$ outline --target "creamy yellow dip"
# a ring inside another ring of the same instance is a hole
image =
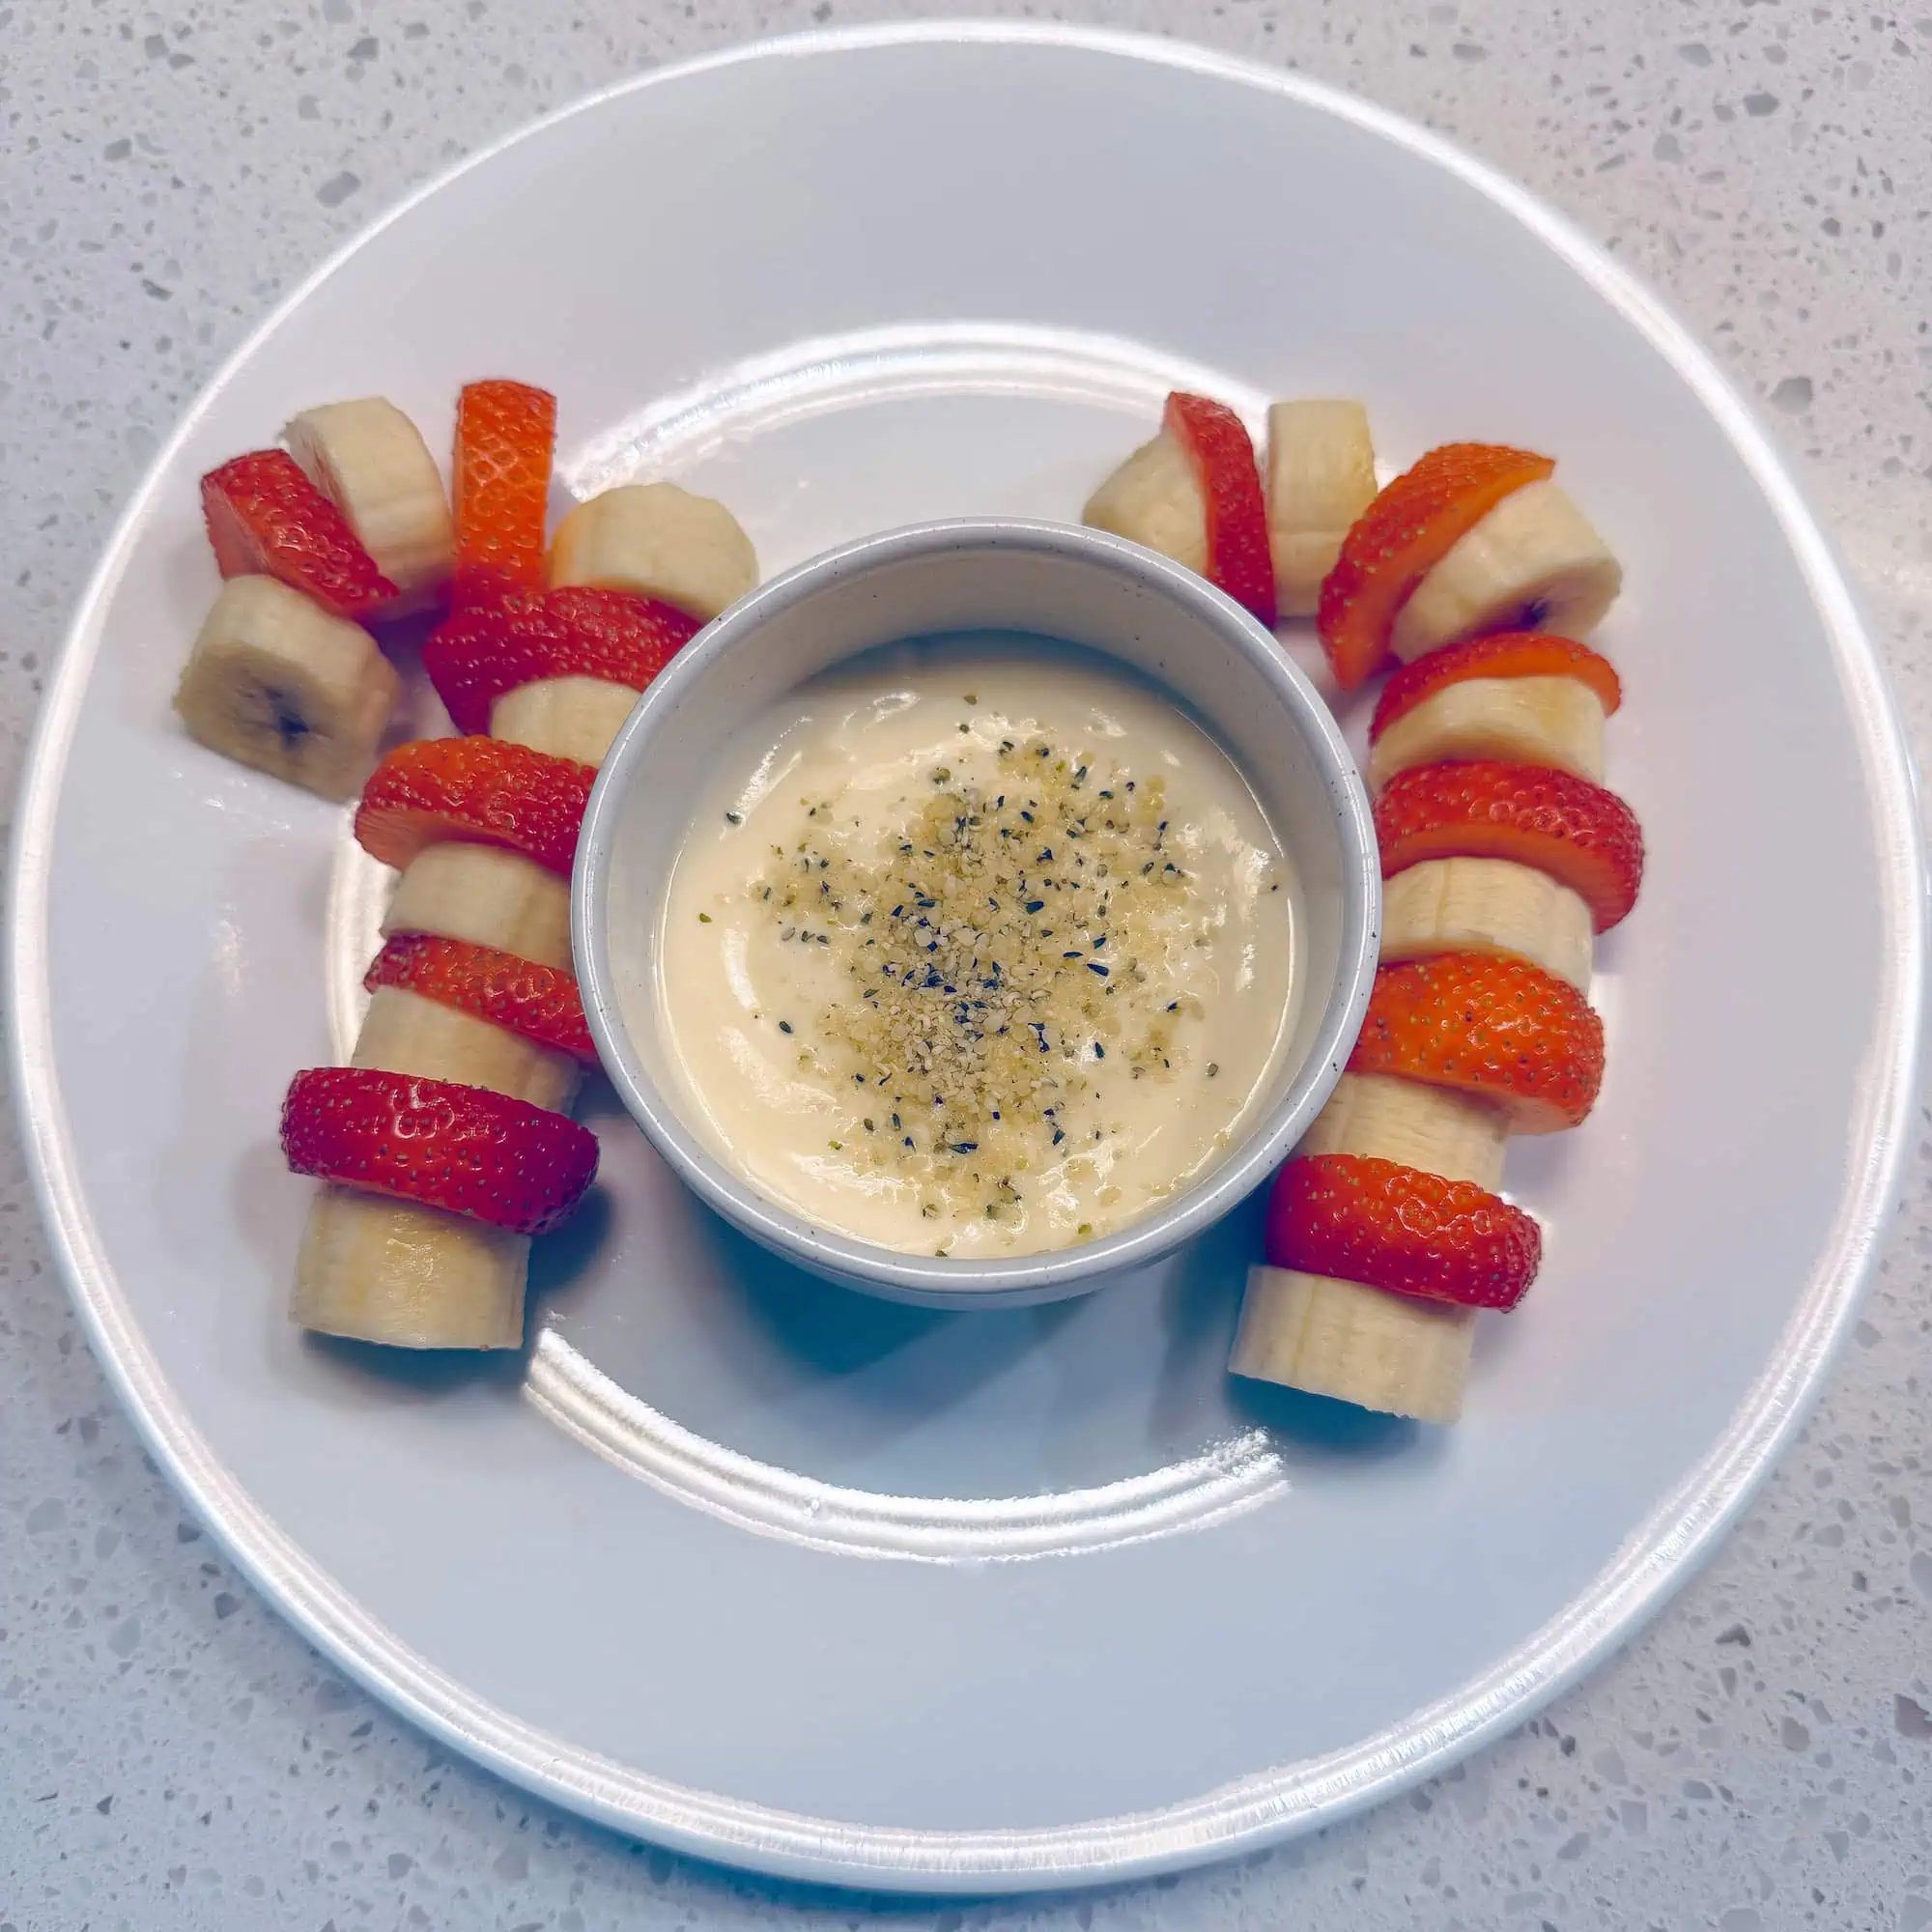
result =
[[[1211,1167],[1265,1091],[1288,1034],[1296,978],[1295,887],[1281,846],[1244,781],[1218,747],[1168,700],[1079,653],[1032,657],[929,644],[804,687],[746,732],[694,816],[665,903],[658,993],[695,1126],[721,1158],[816,1225],[905,1252],[981,1257],[1055,1249],[1122,1229]]]

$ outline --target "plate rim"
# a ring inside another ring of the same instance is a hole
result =
[[[1807,1413],[1855,1314],[1891,1220],[1921,1071],[1926,879],[1914,772],[1878,655],[1831,542],[1755,414],[1684,326],[1629,271],[1528,189],[1408,119],[1318,80],[1188,43],[1107,29],[997,20],[936,20],[830,29],[758,40],[637,73],[509,131],[407,194],[306,274],[237,346],[176,423],[118,519],[64,635],[29,744],[11,851],[6,969],[16,1122],[43,1227],[95,1355],[156,1463],[253,1585],[340,1669],[424,1730],[516,1784],[607,1825],[691,1854],[791,1879],[925,1893],[1015,1892],[1147,1876],[1266,1846],[1392,1797],[1522,1721],[1629,1638],[1710,1553]],[[447,184],[528,137],[618,99],[743,63],[833,56],[909,44],[1042,46],[1137,61],[1263,91],[1350,123],[1465,183],[1516,218],[1644,336],[1707,410],[1773,510],[1820,616],[1861,752],[1880,878],[1885,944],[1855,1154],[1831,1237],[1771,1359],[1719,1438],[1563,1611],[1481,1673],[1394,1726],[1324,1756],[1272,1767],[1176,1804],[1063,1827],[951,1832],[873,1827],[780,1810],[661,1780],[546,1733],[480,1698],[402,1643],[288,1537],[213,1453],[168,1385],[128,1309],[90,1219],[54,1075],[46,949],[52,838],[62,777],[99,642],[100,621],[163,479],[194,427],[269,337],[352,255]]]

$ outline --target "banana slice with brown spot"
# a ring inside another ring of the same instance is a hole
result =
[[[1529,484],[1503,498],[1425,575],[1395,618],[1390,640],[1395,655],[1406,664],[1449,643],[1492,632],[1523,629],[1583,639],[1602,621],[1620,591],[1623,570],[1600,535],[1558,484],[1547,479]]]
[[[366,778],[399,694],[398,675],[362,626],[330,613],[298,591],[267,576],[241,576],[226,581],[198,636],[174,696],[174,707],[192,737],[230,759],[338,801],[350,797]]]

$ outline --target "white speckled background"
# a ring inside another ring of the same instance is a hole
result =
[[[814,1928],[876,1918],[958,1926],[1442,1928],[1927,1928],[1932,1916],[1932,1484],[1930,1480],[1932,1143],[1921,1144],[1883,1277],[1810,1431],[1714,1565],[1631,1651],[1536,1722],[1437,1784],[1316,1840],[1177,1880],[1057,1901],[932,1910],[742,1880],[615,1837],[527,1800],[424,1741],[324,1665],[213,1553],[147,1463],[79,1337],[46,1254],[10,1129],[0,1162],[0,1932],[183,1928]],[[280,291],[394,197],[523,120],[652,62],[763,33],[892,10],[748,0],[217,0],[155,13],[119,0],[0,0],[0,723],[9,795],[46,664],[108,525],[177,412]],[[1390,0],[1142,0],[1062,14],[1175,33],[1308,71],[1428,122],[1526,181],[1659,286],[1764,408],[1845,548],[1888,651],[1921,759],[1932,735],[1932,0],[1894,12],[1774,0],[1390,4]]]

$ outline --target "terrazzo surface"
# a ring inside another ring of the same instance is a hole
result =
[[[52,1268],[9,1127],[0,1186],[0,1932],[172,1928],[818,1928],[880,1920],[955,1927],[1697,1928],[1750,1932],[1804,1925],[1918,1932],[1932,1922],[1932,1481],[1928,1481],[1932,1141],[1921,1139],[1881,1278],[1811,1426],[1714,1563],[1633,1648],[1522,1731],[1404,1801],[1293,1847],[1171,1880],[1062,1899],[939,1907],[814,1892],[734,1877],[584,1826],[448,1757],[323,1663],[213,1551],[145,1459],[80,1337]],[[109,524],[176,413],[275,297],[371,215],[447,163],[548,108],[656,62],[770,32],[877,15],[843,4],[623,6],[612,0],[331,0],[149,11],[93,0],[14,0],[0,25],[0,730],[9,797],[47,662]],[[1056,14],[1182,35],[1336,81],[1442,130],[1536,187],[1662,290],[1762,408],[1844,547],[1886,647],[1920,760],[1932,740],[1932,14],[1788,4],[1246,4],[1146,0]]]

